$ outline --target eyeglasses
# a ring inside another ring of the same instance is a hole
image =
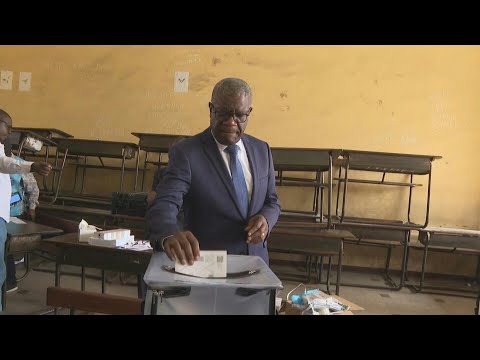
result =
[[[252,110],[252,108],[250,108],[248,112],[244,114],[240,114],[233,112],[222,112],[216,111],[214,106],[211,102],[211,112],[213,112],[216,119],[220,121],[225,121],[233,117],[239,123],[245,123]]]

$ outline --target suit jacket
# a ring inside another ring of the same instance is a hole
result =
[[[177,215],[182,205],[184,212],[184,228],[191,231],[199,241],[201,250],[226,250],[229,254],[252,255],[260,256],[268,264],[267,242],[247,246],[245,227],[250,217],[261,214],[267,219],[270,232],[278,220],[281,210],[275,187],[275,175],[271,151],[267,143],[251,136],[244,134],[242,138],[248,157],[253,179],[253,189],[247,218],[242,217],[231,177],[209,127],[206,130],[175,145],[169,150],[169,163],[163,180],[156,189],[157,196],[146,217],[151,231],[150,238],[151,242],[173,234],[177,231]]]

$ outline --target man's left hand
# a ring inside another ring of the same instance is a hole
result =
[[[259,214],[260,215],[256,215],[249,219],[248,225],[246,226],[245,231],[247,231],[247,243],[252,244],[256,244],[262,242],[266,237],[268,233],[268,224],[266,219],[263,215]]]

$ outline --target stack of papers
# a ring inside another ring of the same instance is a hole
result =
[[[90,245],[110,247],[115,247],[124,246],[128,244],[133,244],[134,240],[134,236],[130,234],[130,230],[126,229],[116,229],[112,230],[99,231],[95,233],[89,238],[88,242]]]
[[[312,310],[323,314],[327,313],[326,310],[327,308],[329,314],[334,314],[339,313],[350,310],[350,306],[346,305],[342,303],[338,300],[331,296],[323,292],[318,289],[308,291],[304,296],[308,304],[310,309],[314,309]]]
[[[149,241],[139,240],[129,243],[121,247],[123,248],[131,250],[140,251],[144,251],[151,250],[152,248]]]

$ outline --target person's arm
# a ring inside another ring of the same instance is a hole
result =
[[[169,152],[169,164],[164,174],[163,181],[160,181],[156,189],[157,197],[147,212],[146,218],[150,231],[150,239],[152,247],[156,250],[162,250],[162,244],[164,239],[173,235],[178,231],[177,216],[183,203],[183,197],[188,191],[190,186],[191,174],[189,161],[184,152],[176,147],[173,147]]]
[[[0,173],[11,174],[23,174],[31,172],[35,172],[43,176],[47,176],[50,172],[52,168],[50,164],[43,162],[34,162],[19,160],[3,155],[4,156],[0,156]]]
[[[29,210],[35,210],[36,207],[39,203],[38,198],[39,200],[39,190],[36,179],[32,173],[26,173],[28,174],[23,174],[22,177],[25,188],[28,198],[28,206]]]
[[[31,172],[31,169],[33,162],[18,160],[10,157],[4,156],[0,156],[0,172],[7,174],[23,174]]]
[[[178,261],[183,264],[193,265],[194,261],[199,259],[200,253],[199,243],[195,236],[189,231],[180,230],[178,225],[177,218],[183,203],[183,198],[189,191],[191,179],[191,170],[189,160],[184,152],[176,147],[172,147],[169,153],[169,163],[162,180],[156,188],[157,196],[152,206],[147,213],[147,220],[151,231],[150,236],[151,245],[155,251],[165,251],[166,255],[173,261]]]
[[[147,202],[149,208],[153,203],[156,197],[157,193],[156,194],[156,189],[158,185],[163,179],[166,169],[166,167],[161,167],[163,168],[158,168],[155,173],[154,177],[151,191],[147,194]]]
[[[158,185],[162,180],[166,169],[165,167],[158,167],[154,175],[151,191],[155,191]]]

